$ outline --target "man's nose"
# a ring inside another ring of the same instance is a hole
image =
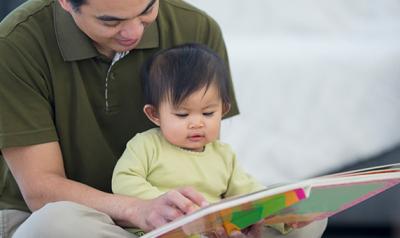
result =
[[[144,31],[144,25],[142,21],[138,18],[133,18],[135,19],[131,19],[125,22],[122,29],[121,28],[120,35],[125,39],[140,39]]]

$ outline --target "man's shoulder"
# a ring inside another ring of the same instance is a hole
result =
[[[179,0],[163,0],[161,1],[160,2],[160,7],[162,10],[165,6],[166,7],[176,10],[192,12],[198,14],[206,15],[205,12],[185,1]]]
[[[29,0],[23,4],[8,15],[0,24],[0,55],[5,56],[0,59],[1,62],[8,61],[7,67],[19,68],[23,60],[28,65],[35,65],[35,67],[25,67],[24,70],[29,71],[39,69],[47,69],[50,59],[48,56],[54,57],[58,54],[58,47],[55,33],[53,7],[56,0]],[[23,70],[17,70],[21,73]]]
[[[221,36],[221,32],[219,27],[215,20],[206,13],[192,5],[183,1],[175,0],[162,0],[160,3],[160,8],[157,23],[158,21],[159,30],[161,38],[161,44],[166,46],[178,44],[186,42],[196,42],[206,44],[214,41],[220,43]],[[214,45],[208,45],[211,49],[217,50]]]
[[[39,28],[44,27],[45,22],[43,22],[44,18],[48,18],[51,14],[51,6],[54,2],[54,0],[29,0],[23,4],[9,14],[0,24],[0,38],[6,38],[16,30],[19,29],[24,29],[27,31],[33,31]]]
[[[213,21],[213,20],[207,13],[200,9],[184,1],[180,0],[163,0],[161,1],[160,2],[160,10],[161,14],[170,14],[174,16],[179,18],[181,17],[186,18],[189,14],[191,17],[195,17],[202,20]]]

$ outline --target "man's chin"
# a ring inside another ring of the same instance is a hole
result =
[[[115,50],[117,52],[123,52],[130,51],[136,48],[138,44],[136,41],[135,44],[129,45],[125,45],[127,46],[119,44],[115,47],[114,51]]]

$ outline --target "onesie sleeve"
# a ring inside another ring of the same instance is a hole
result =
[[[232,152],[231,157],[231,176],[229,180],[228,187],[224,197],[228,197],[245,194],[257,191],[266,188],[263,185],[250,175],[245,172],[240,166],[236,158],[236,154]]]
[[[151,169],[151,162],[154,151],[152,144],[147,142],[141,134],[137,134],[134,138],[129,141],[125,150],[115,166],[112,179],[112,191],[117,194],[132,196],[143,199],[152,199],[164,194],[158,188],[151,185],[146,179],[148,174]]]

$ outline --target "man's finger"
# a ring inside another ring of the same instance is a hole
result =
[[[172,221],[184,215],[181,211],[181,210],[177,208],[174,205],[173,207],[169,206],[165,206],[160,212],[160,213],[164,219],[168,222]]]
[[[146,231],[149,231],[157,228],[169,222],[163,218],[160,214],[155,212],[156,213],[151,213],[147,219],[146,220],[146,224],[148,229],[144,230]]]
[[[246,235],[239,231],[233,231],[231,232],[233,233],[229,234],[229,238],[246,238]]]
[[[228,238],[228,236],[224,228],[225,227],[220,226],[218,227],[217,227],[215,231],[216,231],[216,236],[219,238]]]
[[[200,203],[206,200],[202,197],[203,196],[194,190],[186,190],[182,189],[184,190],[173,190],[168,192],[166,198],[170,204],[171,205],[175,206],[182,211],[183,214],[187,214],[192,212],[198,209],[199,205],[198,206],[198,202]],[[194,197],[198,200],[193,199]]]
[[[203,195],[192,188],[188,187],[184,187],[186,188],[180,188],[178,191],[183,195],[200,207],[206,206],[209,205],[209,204],[205,198],[204,199]]]

